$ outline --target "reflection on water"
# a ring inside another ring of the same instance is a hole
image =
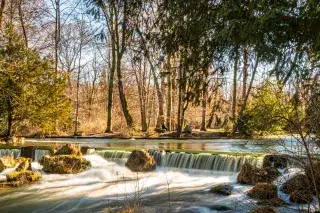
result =
[[[82,146],[118,148],[143,148],[147,150],[151,149],[170,150],[174,149],[189,150],[206,150],[210,151],[233,152],[271,152],[275,151],[286,152],[287,148],[294,152],[300,152],[302,148],[294,137],[284,137],[279,139],[259,140],[228,139],[206,139],[202,140],[196,139],[181,140],[169,139],[138,139],[134,140],[118,139],[109,139],[87,138],[83,139],[61,138],[43,139],[45,140],[37,139],[28,139],[26,144],[36,144],[51,143],[55,144],[64,143],[78,143]]]

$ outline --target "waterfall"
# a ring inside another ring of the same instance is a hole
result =
[[[21,152],[20,149],[0,149],[0,157],[9,156],[14,156],[12,157],[16,158],[20,157]]]
[[[107,159],[119,159],[128,158],[131,153],[132,152],[125,151],[109,150],[99,150],[95,152],[104,158]]]
[[[249,163],[254,166],[261,167],[262,158],[253,157],[249,156],[237,156],[227,155],[199,154],[177,153],[171,153],[159,152],[155,150],[149,150],[149,154],[153,156],[158,166],[179,168],[190,169],[212,170],[217,171],[223,171],[236,172],[240,171],[241,167],[244,163]]]
[[[36,162],[42,157],[46,155],[50,155],[50,151],[49,150],[37,149],[35,151],[34,157],[34,161]]]

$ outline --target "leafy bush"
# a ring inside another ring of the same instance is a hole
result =
[[[267,80],[262,85],[257,88],[256,93],[252,97],[248,103],[247,109],[243,116],[240,117],[238,126],[240,132],[247,134],[253,134],[254,132],[261,133],[273,133],[284,130],[287,125],[286,118],[292,117],[295,111],[289,94],[281,91],[277,85],[272,83],[271,81]]]

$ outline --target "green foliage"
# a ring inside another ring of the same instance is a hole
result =
[[[316,84],[311,90],[311,95],[306,111],[306,122],[307,128],[309,132],[315,134],[318,143],[320,140],[320,85],[318,84]]]
[[[267,80],[258,88],[256,93],[248,103],[247,110],[242,118],[240,118],[239,126],[239,130],[243,133],[248,134],[253,134],[254,132],[261,133],[273,133],[277,132],[282,131],[287,127],[287,121],[285,120],[294,116],[295,110],[294,106],[289,95],[284,92],[280,90],[277,84],[273,84],[271,81]]]
[[[64,95],[65,85],[65,78],[52,70],[52,62],[48,59],[42,59],[37,51],[25,48],[24,43],[22,39],[10,24],[0,38],[0,109],[2,119],[0,127],[2,132],[8,131],[8,129],[12,129],[6,136],[12,136],[19,128],[22,124],[40,128],[44,131],[48,132],[52,130],[54,126],[60,123],[64,123],[70,112],[70,107]]]

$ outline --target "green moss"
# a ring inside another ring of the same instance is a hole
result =
[[[214,151],[200,150],[188,150],[176,149],[172,149],[168,150],[168,149],[165,151],[170,152],[184,153],[193,154],[206,154],[219,155],[223,155],[240,156],[247,156],[256,157],[260,157],[264,155],[263,153],[249,153],[231,152]]]
[[[0,145],[0,149],[20,149],[21,147],[20,146],[16,146],[4,145]]]
[[[145,150],[143,149],[136,148],[132,147],[107,147],[105,148],[95,148],[95,150],[100,151],[106,150],[117,151],[127,151],[131,152],[135,150]]]
[[[40,179],[41,179],[41,173],[37,171],[26,171],[20,172],[14,171],[12,172],[11,172],[6,175],[7,179],[8,182],[17,181],[25,182],[28,181],[36,181]]]

